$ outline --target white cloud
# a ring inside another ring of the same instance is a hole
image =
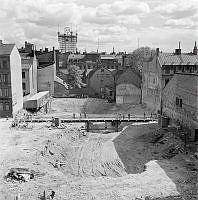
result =
[[[168,0],[164,1],[152,0],[82,0],[33,0],[1,0],[0,11],[0,28],[1,38],[7,42],[15,42],[19,46],[23,44],[25,40],[35,43],[38,46],[58,46],[57,39],[57,30],[59,23],[61,33],[64,27],[73,25],[74,32],[77,25],[79,35],[78,44],[79,48],[84,48],[91,49],[96,47],[98,38],[100,39],[101,47],[108,51],[113,45],[121,50],[130,50],[137,47],[137,37],[146,44],[162,44],[166,46],[172,43],[173,32],[179,38],[187,40],[189,44],[196,39],[196,28],[198,19],[198,15],[196,11],[197,5],[196,0]],[[191,32],[187,32],[186,28],[192,28]],[[150,28],[151,25],[154,29]]]
[[[189,19],[180,19],[174,20],[176,19],[170,19],[165,22],[165,25],[177,26],[181,26],[190,27],[188,28],[195,26],[195,24],[192,20],[188,18]]]

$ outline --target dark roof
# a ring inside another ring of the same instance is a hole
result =
[[[16,44],[0,44],[0,55],[10,55],[15,45]]]
[[[130,68],[129,68],[125,70],[118,78],[116,82],[116,86],[117,85],[124,83],[129,83],[134,85],[139,88],[141,87],[141,78],[135,71]]]
[[[49,66],[54,64],[56,62],[49,62],[47,63],[40,63],[42,64],[39,63],[38,69],[41,69]]]
[[[179,55],[178,55],[174,53],[160,53],[159,56],[159,60],[162,66],[163,65],[197,65],[198,63],[198,55],[195,55],[191,53],[183,53]]]
[[[99,66],[95,68],[88,73],[87,78],[90,79],[96,71],[102,68],[110,72],[112,75],[113,76],[112,72],[108,69],[107,69],[104,67]]]

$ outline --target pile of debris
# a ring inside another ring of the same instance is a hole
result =
[[[161,146],[163,154],[162,155],[163,158],[165,158],[169,159],[180,153],[183,153],[185,150],[185,146],[184,142],[178,135],[173,132],[169,132],[168,130],[160,130],[154,133],[154,138],[152,138],[152,143],[154,143]]]
[[[6,181],[12,181],[27,182],[31,180],[29,179],[33,179],[35,175],[34,176],[34,171],[30,170],[26,168],[11,168],[5,177]]]

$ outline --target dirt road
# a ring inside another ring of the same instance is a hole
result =
[[[0,160],[1,167],[0,172],[0,189],[1,199],[13,199],[19,192],[22,200],[37,200],[44,190],[48,195],[52,189],[55,191],[55,200],[87,200],[91,199],[102,200],[134,200],[137,198],[142,198],[148,196],[155,198],[159,197],[164,198],[168,196],[179,195],[176,186],[172,180],[168,177],[166,172],[160,166],[157,161],[151,160],[145,163],[147,170],[140,173],[132,174],[127,173],[126,163],[123,162],[123,155],[121,156],[115,144],[116,139],[129,133],[136,135],[140,127],[132,126],[121,133],[99,134],[101,133],[90,133],[86,136],[82,136],[82,132],[78,128],[68,124],[64,129],[56,129],[48,128],[46,123],[34,124],[32,130],[9,129],[9,122],[4,121],[0,123],[1,127],[1,138],[2,144],[0,148],[1,155]],[[8,170],[14,167],[21,167],[33,170],[37,173],[33,180],[21,183],[17,181],[7,182],[4,178]],[[145,133],[156,129],[156,125],[146,125],[139,130]],[[140,148],[133,152],[128,152],[127,157],[138,157],[138,153],[142,150]],[[126,150],[130,148],[130,143],[122,144]]]

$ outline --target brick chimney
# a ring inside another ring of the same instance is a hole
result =
[[[195,43],[193,51],[193,54],[196,55],[197,55],[198,49],[197,50],[196,40]]]
[[[158,58],[159,55],[159,48],[156,48],[156,54]]]
[[[179,44],[179,48],[177,49],[175,49],[175,54],[177,55],[181,55],[181,54],[180,41]]]

